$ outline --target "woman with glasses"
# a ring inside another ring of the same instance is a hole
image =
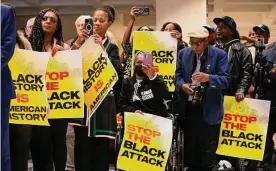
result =
[[[50,126],[33,126],[31,144],[31,152],[33,163],[34,171],[64,171],[65,169],[67,156],[66,143],[66,136],[68,121],[65,119],[49,119]],[[61,51],[70,49],[68,45],[64,43],[63,39],[62,30],[62,25],[61,20],[57,12],[53,9],[42,9],[38,14],[35,19],[31,34],[29,40],[34,51],[43,52],[50,52],[53,57],[57,51]]]

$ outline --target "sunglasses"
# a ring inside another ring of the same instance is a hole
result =
[[[57,19],[53,18],[54,17],[43,16],[42,20],[44,21],[48,21],[49,18],[50,20],[50,22],[55,23],[57,23]]]

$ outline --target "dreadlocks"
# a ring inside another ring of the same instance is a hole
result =
[[[44,16],[47,12],[52,12],[56,15],[58,20],[57,23],[57,29],[54,34],[52,40],[52,45],[54,42],[54,37],[57,41],[57,44],[61,45],[62,47],[63,43],[62,26],[60,16],[59,18],[58,12],[53,9],[47,8],[48,9],[44,9],[39,12],[35,19],[31,34],[29,40],[34,51],[42,52],[44,47],[44,33],[41,24],[42,20]]]

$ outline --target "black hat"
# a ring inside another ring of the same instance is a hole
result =
[[[223,22],[224,23],[231,28],[232,31],[235,31],[237,26],[236,23],[233,18],[232,18],[228,16],[225,16],[221,18],[214,18],[213,21],[217,26],[219,22]]]
[[[260,24],[260,25],[253,27],[253,31],[255,32],[259,29],[264,32],[270,34],[270,31],[267,25],[263,24]]]
[[[213,26],[209,25],[203,25],[203,27],[207,29],[209,33],[210,35],[210,33],[214,33],[216,30]]]

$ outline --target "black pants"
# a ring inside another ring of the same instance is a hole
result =
[[[10,146],[9,139],[9,114],[10,104],[10,100],[1,100],[1,171],[10,171],[10,149],[9,144]]]
[[[88,137],[88,128],[83,126],[74,126],[75,136],[75,147],[74,151],[75,165],[75,170],[78,171],[109,171],[110,156],[109,145],[109,139],[107,138],[100,138]]]
[[[265,166],[271,164],[272,164],[273,147],[274,145],[272,138],[274,134],[275,132],[276,134],[276,110],[275,108],[270,111],[269,124],[268,122],[267,136],[265,148],[265,151],[263,161],[263,165]]]
[[[31,144],[31,152],[33,163],[34,171],[53,171],[53,163],[55,168],[54,170],[57,171],[64,171],[66,166],[67,155],[66,140],[66,135],[67,131],[68,121],[67,119],[50,119],[49,121],[50,125],[49,127],[45,126],[33,126]]]
[[[32,126],[30,125],[11,124],[9,125],[10,131],[10,146],[11,166],[11,171],[26,171],[28,170],[28,166],[29,152],[30,142],[32,130]]]
[[[187,113],[184,128],[185,133],[184,134],[184,164],[194,171],[211,171],[214,166],[215,166],[216,162],[216,151],[218,143],[219,134],[220,128],[220,124],[214,125],[210,125],[206,124],[203,120],[203,112],[201,106],[195,106],[188,102],[187,107]]]

